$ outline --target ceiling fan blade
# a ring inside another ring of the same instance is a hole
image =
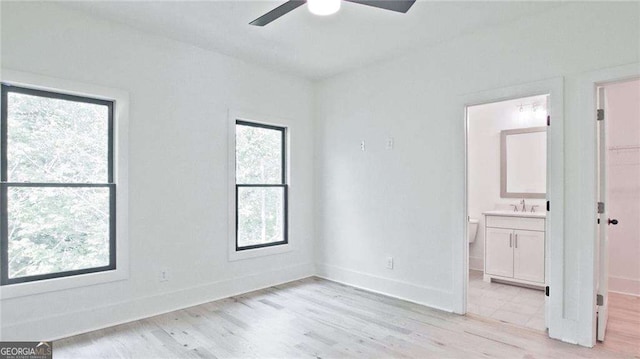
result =
[[[397,12],[406,13],[412,6],[416,0],[344,0],[346,1],[354,3],[366,5],[383,9]]]
[[[290,0],[276,8],[272,10],[258,18],[249,23],[250,25],[261,26],[268,24],[273,21],[304,4],[307,1],[303,0]]]

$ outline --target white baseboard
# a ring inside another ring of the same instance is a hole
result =
[[[172,292],[134,299],[130,301],[112,304],[107,306],[47,317],[32,321],[13,324],[2,328],[2,341],[12,341],[55,340],[146,318],[165,313],[268,287],[312,276],[314,275],[314,266],[312,262],[259,273],[232,279],[228,279],[199,286],[187,288]]]
[[[610,276],[608,286],[609,291],[624,294],[636,296],[640,296],[640,280],[620,277],[616,277]]]
[[[484,269],[484,262],[483,258],[477,257],[469,257],[469,269],[481,271],[485,270]]]
[[[318,277],[344,284],[369,291],[404,300],[418,304],[449,312],[453,312],[452,304],[453,302],[453,293],[437,289],[373,275],[349,269],[318,263],[316,267]]]

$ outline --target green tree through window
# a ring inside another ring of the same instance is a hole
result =
[[[285,128],[240,121],[236,122],[236,250],[242,250],[287,243],[287,189],[285,167]]]
[[[2,84],[2,206],[2,285],[112,269],[115,269],[115,221],[114,216],[115,186],[113,182],[112,157],[113,102],[16,87]]]

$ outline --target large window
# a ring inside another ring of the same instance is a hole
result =
[[[116,269],[115,226],[115,187],[113,169],[113,123],[114,103],[109,101],[37,90],[2,84],[1,112],[0,227],[1,276],[0,284],[5,285]]]
[[[236,197],[236,251],[272,246],[287,243],[287,196],[286,167],[285,154],[286,132],[285,128],[242,121],[237,120],[235,128]]]

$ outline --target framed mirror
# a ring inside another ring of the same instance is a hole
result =
[[[546,198],[546,179],[547,145],[546,126],[520,129],[506,130],[501,131],[501,198]]]

